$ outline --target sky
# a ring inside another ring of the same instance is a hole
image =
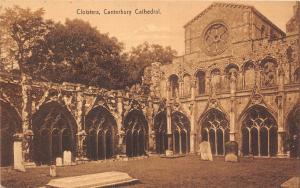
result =
[[[165,46],[169,46],[178,51],[178,55],[184,54],[184,25],[202,11],[210,5],[213,1],[188,1],[178,0],[172,1],[168,0],[162,1],[152,1],[146,0],[142,1],[122,0],[63,0],[0,0],[0,5],[4,7],[10,7],[14,5],[18,5],[23,8],[29,8],[34,10],[38,8],[44,8],[45,12],[45,18],[64,23],[67,18],[72,19],[78,18],[90,22],[90,24],[98,29],[102,33],[109,33],[109,36],[113,36],[123,43],[126,50],[130,50],[132,46],[137,46],[145,41]],[[272,21],[276,25],[284,31],[286,22],[293,16],[293,6],[296,1],[232,1],[230,2],[241,4],[251,5]],[[160,10],[160,14],[134,14],[135,9]],[[111,10],[117,10],[132,11],[131,15],[125,14],[104,14],[104,9]],[[101,14],[77,14],[86,10],[99,11]]]

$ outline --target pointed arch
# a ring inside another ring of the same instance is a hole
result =
[[[271,57],[267,57],[263,59],[260,64],[261,74],[261,86],[264,87],[269,87],[277,85],[277,69],[278,65],[277,60]]]
[[[243,81],[243,88],[246,89],[252,89],[254,87],[255,83],[256,74],[255,71],[255,65],[253,61],[248,61],[244,63],[242,67]]]
[[[104,106],[98,105],[89,111],[85,119],[85,130],[88,134],[87,151],[89,160],[98,160],[109,159],[114,156],[118,141],[117,130],[118,132],[117,124],[115,119],[111,112]]]
[[[276,120],[272,114],[267,108],[261,105],[254,105],[244,111],[241,117],[241,124],[242,142],[243,155],[248,155],[252,154],[255,156],[271,156],[277,154],[277,124]]]
[[[171,116],[171,128],[173,136],[173,152],[177,154],[184,154],[189,152],[190,148],[190,122],[187,116],[183,114],[184,113],[178,111],[174,111]]]
[[[142,111],[137,109],[133,109],[125,116],[124,121],[124,127],[126,135],[125,134],[126,148],[126,155],[130,157],[145,155],[148,148],[148,130],[149,130],[147,121]]]
[[[227,119],[226,114],[219,110],[215,108],[212,108],[207,111],[201,116],[200,125],[200,130],[202,141],[206,141],[210,142],[212,153],[216,155],[224,155],[225,153],[225,143],[230,140],[229,139],[229,128],[230,130],[228,118]]]
[[[167,130],[167,115],[165,111],[161,111],[163,112],[159,112],[154,118],[154,124],[155,138],[156,152],[160,154],[164,154],[168,147]]]
[[[13,161],[13,144],[14,140],[13,139],[13,135],[16,133],[21,133],[22,129],[21,118],[16,110],[8,103],[3,100],[0,100],[0,115],[1,119],[0,126],[0,134],[1,132],[0,139],[0,166],[7,166],[12,165]]]
[[[198,95],[202,95],[206,93],[206,75],[205,71],[201,70],[198,70],[195,75],[197,82],[197,93]]]
[[[172,98],[176,98],[179,93],[179,77],[177,75],[173,74],[169,76],[169,80],[170,92],[170,97]]]
[[[73,156],[76,155],[76,135],[78,128],[75,120],[70,111],[64,106],[55,101],[51,101],[42,105],[39,109],[32,117],[32,128],[34,133],[33,144],[33,155],[34,161],[38,164],[50,164],[55,161],[55,157],[62,157],[63,155],[64,149],[68,149],[72,154]],[[49,157],[46,156],[49,155]]]

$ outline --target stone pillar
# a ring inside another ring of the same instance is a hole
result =
[[[231,97],[230,106],[230,112],[229,117],[230,115],[230,141],[235,141],[235,132],[236,114],[235,98],[236,92],[236,87],[237,81],[236,74],[235,76],[233,72],[230,77],[230,93]]]
[[[195,129],[195,104],[194,106],[195,98],[196,82],[196,80],[193,80],[191,86],[191,101],[192,101],[190,105],[190,113],[191,111],[190,116],[191,114],[190,121],[191,130],[190,135],[190,153],[195,153],[195,140],[196,136]]]
[[[147,116],[148,126],[149,130],[148,128],[149,136],[149,151],[151,152],[155,152],[155,146],[154,148],[155,138],[154,126],[153,113],[153,105],[151,97],[149,97],[148,100]]]
[[[168,149],[166,151],[166,155],[168,156],[173,155],[173,151],[172,147],[173,143],[172,133],[171,126],[171,108],[169,103],[168,102],[167,100],[167,109],[166,107],[167,115],[167,129],[168,145]]]
[[[278,95],[276,98],[278,113],[277,119],[278,127],[278,139],[277,137],[278,142],[277,155],[280,156],[284,156],[284,143],[283,145],[285,135],[284,122],[284,108],[283,108],[285,96],[284,95],[284,71],[279,68],[278,79]]]
[[[118,114],[116,118],[117,118],[116,121],[118,129],[118,146],[118,153],[116,154],[125,154],[126,152],[126,147],[124,142],[123,142],[125,135],[124,131],[122,129],[122,124],[123,118],[122,120],[123,110],[123,97],[121,92],[118,92],[117,97],[117,114]]]
[[[87,133],[86,134],[85,130],[80,130],[82,131],[78,132],[76,136],[77,136],[77,141],[78,139],[77,145],[78,149],[77,152],[77,156],[76,160],[87,160]]]

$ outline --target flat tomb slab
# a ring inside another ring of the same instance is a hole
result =
[[[282,184],[281,183],[281,188],[299,188],[300,186],[300,177],[293,177],[291,178]]]
[[[64,188],[77,188],[98,187],[102,187],[118,185],[134,182],[139,180],[131,177],[126,173],[122,172],[110,171],[112,172],[108,172],[92,174],[77,176],[62,178],[54,179],[50,180],[50,182],[45,186]]]

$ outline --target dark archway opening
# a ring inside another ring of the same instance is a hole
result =
[[[248,109],[245,114],[242,121],[242,138],[243,151],[242,151],[245,156],[252,154],[255,156],[271,156],[276,155],[277,151],[277,124],[275,119],[269,111],[264,107],[259,105],[255,105]],[[245,130],[250,130],[248,132]]]
[[[168,148],[167,130],[167,121],[166,112],[161,112],[155,116],[154,121],[154,126],[155,132],[156,152],[160,154],[164,154],[165,152]]]
[[[33,116],[32,122],[34,135],[33,142],[33,156],[34,160],[38,165],[43,164],[48,164],[55,163],[56,157],[63,157],[63,151],[71,151],[72,156],[76,155],[76,137],[77,129],[76,122],[73,117],[71,113],[63,106],[56,102],[50,102],[41,106],[37,112]]]
[[[209,141],[211,147],[212,153],[212,154],[217,155],[224,155],[225,153],[225,143],[230,140],[229,139],[229,123],[224,113],[216,109],[210,109],[210,110],[206,112],[202,119],[201,124],[202,122],[201,131],[202,141]]]
[[[0,162],[1,166],[8,166],[12,165],[13,161],[13,144],[14,140],[13,139],[13,135],[16,133],[20,133],[22,130],[21,119],[16,110],[9,104],[0,100],[0,121],[1,119],[0,125],[0,129],[1,135],[0,133],[1,138],[0,143],[1,141],[0,148]]]
[[[125,138],[126,146],[126,155],[130,157],[140,156],[145,155],[148,148],[148,125],[145,117],[142,112],[143,111],[137,110],[131,110],[126,116],[124,122],[124,126],[126,134]]]
[[[189,152],[190,150],[190,121],[183,113],[176,111],[172,113],[171,120],[171,126],[173,137],[173,152],[176,154],[185,154]]]
[[[89,160],[103,160],[112,158],[114,156],[117,142],[117,125],[115,120],[112,114],[105,108],[100,106],[94,108],[87,114],[85,124],[85,129],[88,134],[87,151]]]

